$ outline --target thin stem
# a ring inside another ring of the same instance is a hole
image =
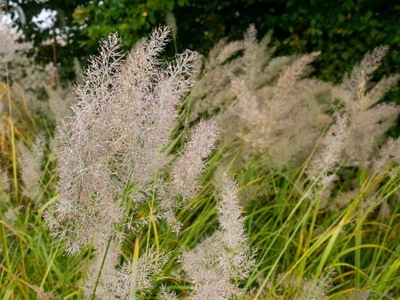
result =
[[[12,106],[10,90],[10,84],[8,66],[6,63],[6,73],[7,91],[7,95],[9,110],[9,123],[11,136],[11,140],[12,162],[13,176],[14,194],[16,201],[17,203],[18,201],[18,189],[17,170],[16,149],[15,140],[15,136],[13,123],[12,114]]]
[[[2,249],[3,249],[5,259],[7,268],[9,273],[11,273],[11,263],[9,255],[9,250],[7,241],[7,237],[4,224],[3,221],[1,221],[0,224],[0,232],[1,242],[3,245]],[[3,214],[3,210],[1,206],[0,207],[0,220],[3,220],[4,220]]]
[[[136,300],[135,294],[136,296],[136,287],[137,277],[138,267],[139,255],[140,237],[138,234],[135,239],[134,252],[133,260],[132,265],[132,275],[131,282],[130,299],[134,300],[135,298]]]
[[[106,250],[104,254],[100,268],[97,276],[94,288],[90,299],[93,300],[95,300],[96,292],[97,287],[99,282],[102,270],[105,263],[106,258],[108,253],[112,238],[112,236],[110,236],[108,240],[107,247],[106,245]]]

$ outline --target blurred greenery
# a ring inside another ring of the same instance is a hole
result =
[[[76,56],[82,63],[97,50],[98,40],[114,30],[120,32],[126,51],[139,39],[151,32],[152,27],[164,24],[167,12],[173,12],[177,22],[178,32],[176,43],[178,52],[189,48],[205,55],[220,38],[227,36],[233,39],[240,38],[251,23],[255,24],[261,38],[269,30],[274,30],[274,42],[280,54],[304,53],[321,50],[322,54],[317,61],[315,74],[322,79],[338,82],[364,54],[379,45],[387,44],[391,46],[391,50],[377,76],[399,72],[400,30],[400,2],[395,0],[378,1],[366,0],[339,0],[333,1],[305,0],[220,0],[216,1],[204,0],[54,0],[50,1],[20,0],[19,5],[25,13],[27,21],[24,25],[19,23],[27,38],[34,41],[39,53],[37,57],[38,62],[54,61],[54,52],[65,79],[70,79],[73,74],[72,58]],[[58,11],[55,28],[42,30],[29,21],[44,8]],[[398,88],[388,97],[400,104],[400,92]],[[54,32],[63,37],[65,45],[55,42]],[[176,50],[171,47],[165,55],[170,55]],[[53,43],[42,43],[53,38]],[[14,5],[9,1],[9,10]]]

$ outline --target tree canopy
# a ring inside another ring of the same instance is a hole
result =
[[[261,36],[270,30],[274,31],[274,41],[279,54],[305,53],[315,51],[321,51],[322,55],[317,61],[317,76],[337,82],[341,80],[341,74],[346,71],[367,52],[379,45],[389,45],[391,50],[384,63],[385,73],[398,71],[399,67],[395,62],[400,50],[400,29],[398,25],[400,13],[400,6],[396,0],[380,1],[363,0],[354,1],[350,0],[326,1],[311,0],[307,1],[297,0],[280,1],[274,0],[229,0],[220,1],[198,0],[59,0],[46,1],[21,0],[16,2],[9,1],[7,8],[14,15],[22,10],[26,19],[25,24],[18,20],[18,25],[25,34],[26,39],[33,40],[39,54],[36,60],[43,62],[56,60],[67,74],[71,75],[73,57],[83,62],[95,52],[99,39],[106,37],[110,32],[119,31],[126,51],[138,40],[150,32],[156,26],[166,24],[166,16],[174,15],[177,26],[176,49],[167,49],[167,55],[187,48],[206,54],[217,41],[226,36],[232,39],[240,39],[250,24],[254,24]],[[44,9],[49,9],[57,12],[56,20],[53,27],[43,30],[31,20]],[[21,9],[14,9],[17,5]]]

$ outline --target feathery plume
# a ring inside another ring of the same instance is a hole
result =
[[[224,139],[230,142],[229,135],[233,132],[244,141],[245,152],[247,156],[267,154],[271,162],[275,167],[280,168],[299,165],[309,156],[314,146],[314,142],[320,135],[324,126],[316,124],[322,119],[330,119],[326,113],[328,106],[322,95],[329,91],[330,85],[322,82],[306,79],[298,79],[303,70],[315,55],[307,57],[302,57],[286,70],[279,78],[277,83],[255,91],[251,90],[243,79],[236,79],[232,81],[232,89],[236,94],[238,99],[235,105],[224,114],[221,123],[221,128],[226,128]]]
[[[21,171],[21,175],[24,186],[23,195],[30,198],[38,203],[40,201],[39,196],[41,191],[40,186],[40,182],[42,174],[42,163],[44,152],[45,137],[42,133],[36,139],[30,150],[21,141],[18,146],[19,150],[19,158]]]
[[[366,84],[370,79],[370,77],[375,70],[380,66],[382,60],[387,53],[389,48],[388,46],[379,46],[381,47],[376,47],[373,51],[366,53],[362,60],[354,66],[352,71],[350,75],[346,75],[341,86],[345,90],[349,91],[353,99],[357,99],[362,103],[362,97],[366,91]]]
[[[74,100],[70,92],[70,91],[59,88],[55,89],[51,89],[47,88],[46,90],[49,98],[48,100],[49,104],[49,108],[52,114],[53,118],[57,121],[58,121],[62,118],[72,115],[72,111],[70,107],[74,104]]]
[[[218,210],[219,214],[218,218],[221,229],[217,231],[195,247],[182,255],[182,265],[184,270],[192,282],[192,289],[193,293],[189,298],[199,300],[215,299],[219,300],[226,299],[240,295],[242,291],[238,286],[238,281],[244,280],[248,275],[253,263],[250,253],[250,249],[244,231],[244,221],[241,215],[241,209],[237,195],[237,188],[234,182],[223,174],[222,183],[222,187],[221,202]]]
[[[170,137],[177,115],[177,107],[183,97],[188,91],[193,82],[193,78],[197,71],[193,67],[193,63],[197,58],[197,53],[186,51],[178,56],[163,69],[159,69],[159,62],[154,56],[160,52],[167,38],[168,30],[164,28],[153,33],[153,37],[147,42],[142,42],[133,49],[128,59],[122,75],[122,88],[119,97],[125,103],[118,107],[114,107],[120,117],[113,126],[118,128],[119,138],[122,142],[114,143],[121,159],[121,181],[126,182],[132,180],[141,185],[153,180],[156,173],[168,164],[170,160],[163,151],[169,141]],[[151,39],[155,39],[156,43]]]
[[[21,38],[21,34],[13,31],[10,24],[6,22],[2,21],[0,23],[0,70],[3,74],[2,77],[5,77],[7,67],[7,76],[14,78],[21,78],[23,75],[23,67],[27,66],[29,61],[26,54],[31,48],[33,46],[29,43],[20,43],[17,41]],[[0,6],[0,20],[3,20],[5,14]],[[8,66],[12,64],[14,66],[12,69]]]
[[[121,268],[116,271],[115,293],[114,297],[118,297],[122,299],[140,299],[140,294],[148,291],[152,287],[154,283],[153,279],[162,273],[162,267],[169,261],[169,256],[162,252],[158,252],[153,249],[149,249],[147,253],[141,255],[137,262],[133,261],[129,263],[125,263]]]
[[[301,56],[297,59],[289,66],[286,68],[280,76],[276,84],[277,89],[276,90],[276,95],[280,95],[280,97],[284,97],[281,93],[289,92],[293,92],[293,90],[296,86],[295,84],[304,74],[308,67],[320,54],[320,52],[315,52]]]
[[[320,207],[325,207],[330,196],[335,182],[337,178],[335,171],[341,162],[343,151],[347,141],[348,135],[348,118],[345,114],[342,116],[338,116],[334,124],[329,129],[324,136],[321,142],[320,148],[310,162],[305,172],[308,178],[312,183],[312,184],[308,191],[306,196],[310,199],[316,199],[316,195],[321,200]]]
[[[181,194],[186,200],[194,197],[198,189],[198,181],[204,169],[204,159],[209,156],[213,148],[217,137],[216,128],[216,124],[214,120],[210,121],[202,121],[192,130],[191,139],[185,146],[185,151],[178,159],[174,165],[172,173],[173,179],[172,183],[173,189],[177,194]]]
[[[90,299],[95,289],[96,299],[102,299],[106,300],[111,299],[115,299],[115,284],[117,280],[116,277],[117,276],[115,268],[118,262],[120,246],[112,240],[108,246],[104,240],[105,243],[98,246],[94,254],[94,258],[90,262],[83,288],[85,299]]]
[[[348,132],[347,131],[348,118],[347,115],[337,117],[336,122],[332,125],[323,138],[321,145],[321,150],[314,156],[309,165],[306,171],[307,176],[311,180],[318,180],[318,178],[326,176],[331,173],[334,169],[340,162],[342,156],[342,152],[347,141]]]
[[[38,286],[32,285],[30,285],[30,287],[35,293],[38,300],[51,300],[56,298],[55,295],[49,292],[44,292],[43,289]]]
[[[157,299],[162,300],[178,300],[178,298],[175,292],[168,290],[168,289],[165,285],[161,286],[159,293],[157,295]]]
[[[322,276],[322,275],[318,278],[313,278],[304,280],[302,287],[300,296],[297,300],[323,300],[328,299],[327,294],[328,291],[331,286],[331,280],[334,275],[334,271],[329,271],[326,276]]]
[[[345,111],[349,116],[348,138],[344,152],[345,159],[348,166],[357,166],[366,169],[370,169],[373,161],[377,154],[376,149],[384,143],[386,131],[394,125],[400,111],[400,106],[398,105],[383,103],[378,103],[382,98],[399,80],[399,75],[393,75],[387,78],[383,78],[369,90],[371,76],[374,71],[379,67],[383,58],[386,54],[388,50],[388,46],[381,46],[366,54],[360,63],[356,64],[350,75],[345,77],[342,84],[333,90],[333,98],[342,102]]]
[[[0,170],[0,203],[3,202],[8,202],[10,198],[9,191],[10,181],[8,176],[6,172],[1,169]]]
[[[378,157],[373,160],[372,165],[372,170],[376,172],[380,172],[383,168],[387,166],[391,163],[395,163],[400,166],[400,155],[399,151],[400,143],[400,139],[395,140],[391,137],[389,137],[385,144],[380,149]]]
[[[114,233],[113,225],[119,223],[124,215],[117,197],[121,190],[113,179],[112,172],[108,167],[115,154],[111,142],[114,138],[112,123],[113,118],[106,112],[111,100],[117,97],[118,81],[122,67],[119,36],[112,34],[100,44],[100,56],[91,58],[91,63],[84,76],[84,84],[76,87],[75,94],[79,101],[73,108],[74,116],[63,120],[58,129],[59,150],[60,148],[58,172],[60,184],[58,190],[60,196],[59,200],[52,208],[47,215],[47,222],[53,234],[65,240],[68,247],[67,252],[72,254],[77,252],[82,247],[93,243],[99,246]]]
[[[60,152],[58,172],[60,197],[48,212],[46,217],[48,225],[55,235],[67,241],[67,253],[75,254],[83,247],[93,245],[95,250],[95,256],[88,273],[85,290],[87,295],[95,294],[97,298],[104,299],[117,298],[130,299],[147,292],[153,283],[152,276],[159,273],[168,256],[162,253],[150,251],[131,263],[118,267],[119,245],[123,238],[123,232],[135,222],[124,208],[129,206],[134,212],[140,203],[155,192],[170,197],[171,183],[157,177],[167,171],[171,172],[171,160],[165,152],[176,118],[179,104],[192,85],[197,71],[193,64],[197,57],[196,52],[186,51],[164,66],[158,58],[168,39],[169,29],[164,27],[152,31],[151,38],[140,41],[133,49],[124,64],[118,34],[112,34],[100,44],[100,55],[92,58],[89,67],[84,74],[83,83],[74,90],[78,101],[72,108],[74,116],[63,118],[57,132]],[[183,166],[189,158],[196,160],[196,170],[187,175],[192,176],[191,187],[180,186],[183,194],[196,189],[196,181],[203,169],[202,161],[212,150],[216,135],[214,125],[211,121],[202,123],[194,131],[181,160]],[[156,201],[153,211],[156,222],[165,215],[170,219],[174,219],[175,203]],[[127,189],[135,191],[127,195],[123,194]]]
[[[256,31],[254,27],[250,27],[242,42],[243,55],[237,55],[226,63],[219,66],[214,66],[211,70],[205,69],[205,74],[200,83],[207,81],[207,93],[197,97],[196,105],[207,105],[216,111],[223,111],[218,117],[219,127],[224,129],[222,133],[222,145],[228,145],[239,137],[243,142],[242,158],[246,159],[255,155],[265,155],[275,167],[280,168],[300,165],[310,154],[314,146],[314,142],[321,134],[325,126],[330,120],[328,113],[330,84],[317,80],[303,78],[309,69],[309,64],[320,54],[317,52],[301,56],[296,59],[285,57],[272,58],[273,48],[268,47],[272,34],[268,34],[260,43],[256,38]],[[224,44],[220,44],[219,52],[223,53]],[[219,99],[225,99],[223,104]],[[209,104],[212,99],[213,103]]]

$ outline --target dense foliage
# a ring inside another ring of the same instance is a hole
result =
[[[391,51],[384,63],[386,73],[398,71],[399,67],[394,62],[400,50],[400,38],[398,22],[400,7],[397,1],[360,1],[342,0],[333,2],[313,0],[307,1],[245,0],[215,1],[201,0],[197,1],[185,0],[177,0],[159,1],[155,0],[137,1],[96,0],[38,1],[25,0],[18,2],[26,16],[26,24],[19,24],[24,31],[28,40],[34,39],[38,48],[43,41],[52,37],[51,30],[42,30],[29,21],[44,8],[58,11],[55,27],[66,37],[66,45],[56,45],[58,59],[64,68],[74,56],[82,60],[95,52],[98,39],[107,36],[109,32],[119,31],[127,50],[140,38],[151,31],[153,27],[165,23],[167,13],[172,11],[175,16],[178,30],[177,40],[178,50],[193,49],[205,54],[221,38],[227,36],[233,39],[240,38],[249,25],[254,23],[261,37],[269,30],[274,30],[275,41],[281,54],[306,53],[319,50],[322,54],[318,61],[318,74],[324,79],[339,82],[344,71],[350,71],[352,65],[361,58],[364,53],[379,45],[391,45]],[[41,46],[42,60],[52,59],[52,48]]]

